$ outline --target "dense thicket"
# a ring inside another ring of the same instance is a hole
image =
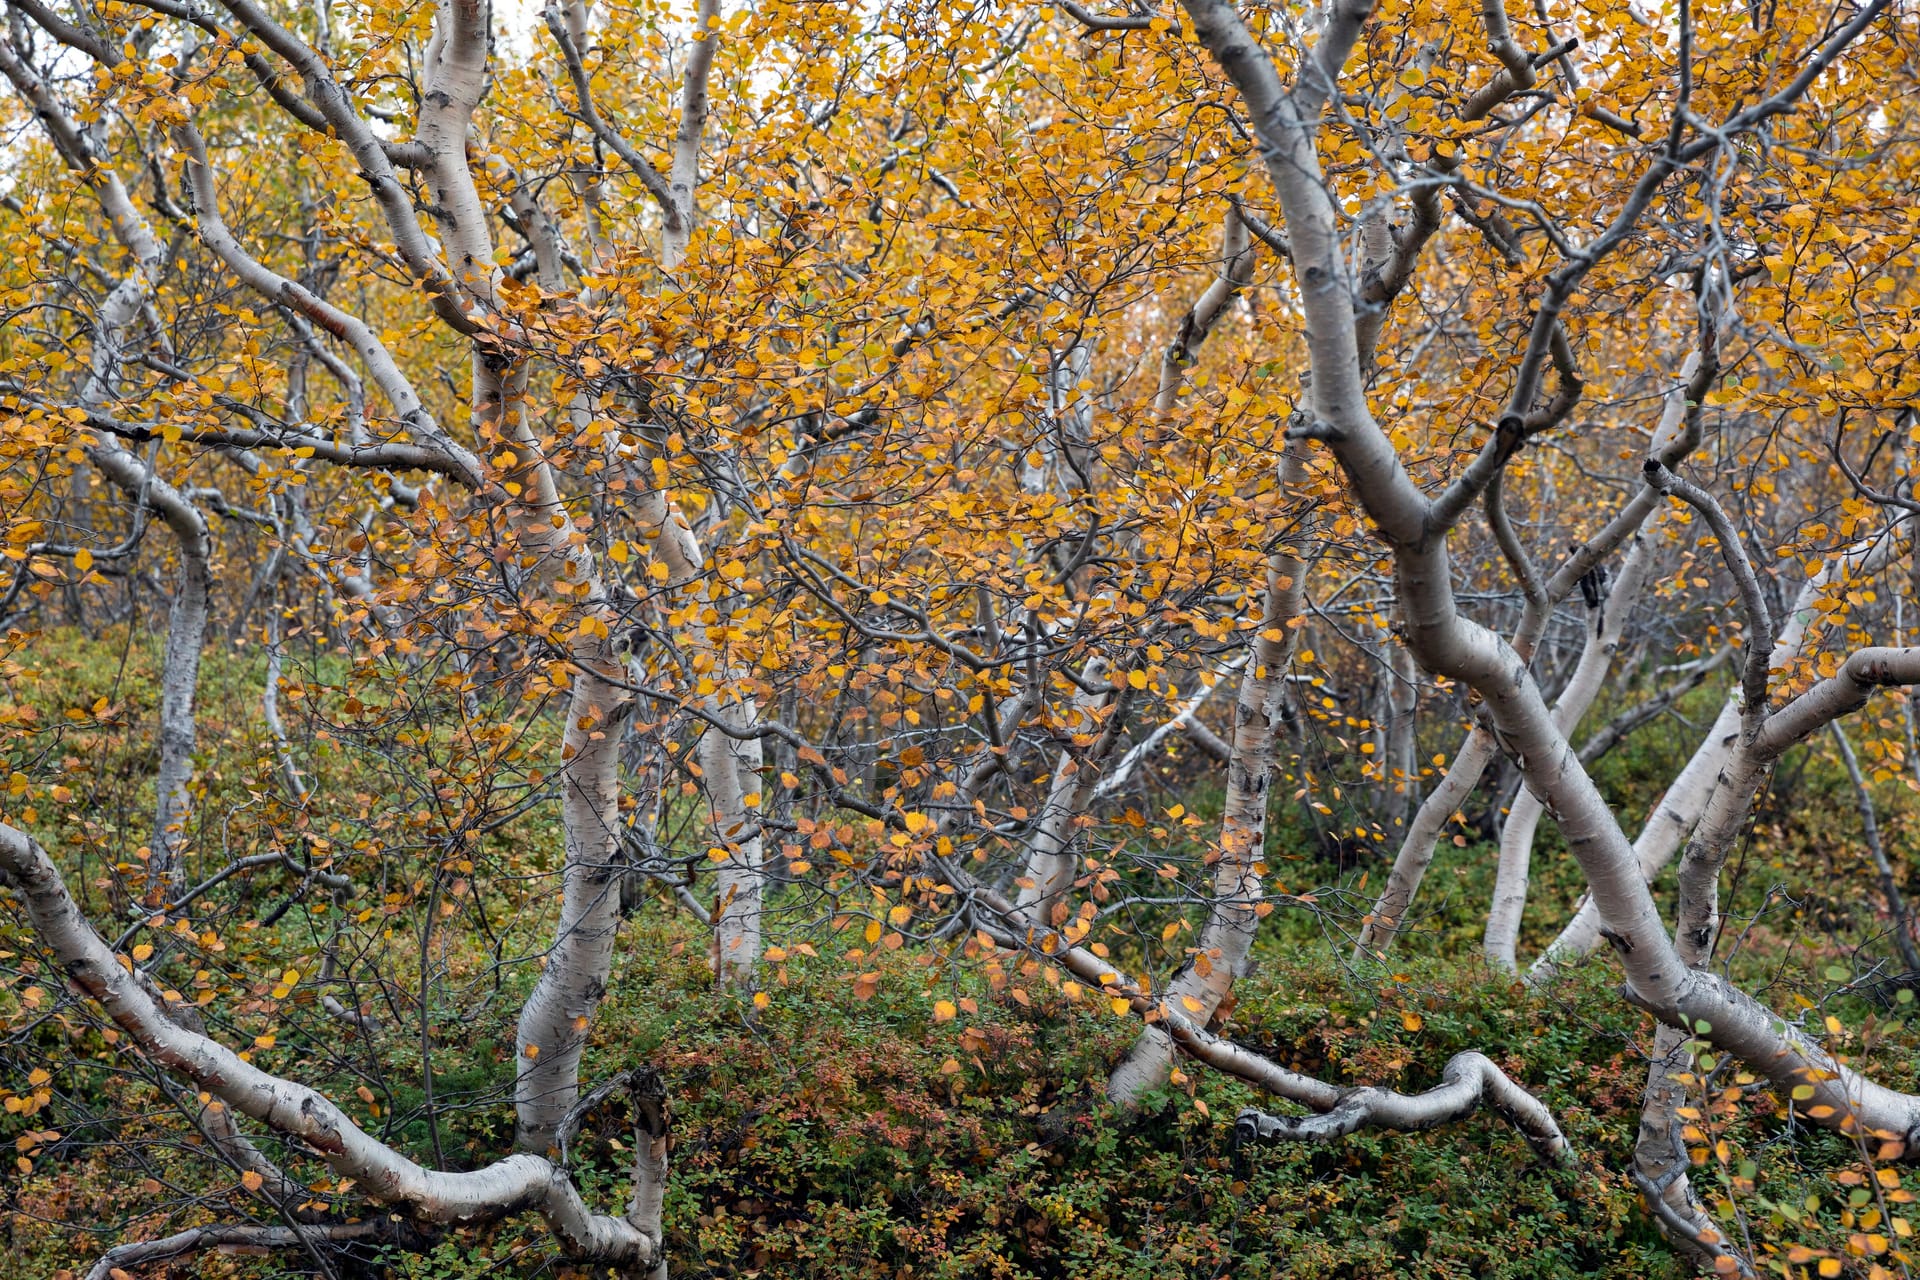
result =
[[[652,5],[485,6],[6,0],[0,367],[6,786],[0,823],[0,988],[14,1239],[34,1266],[104,1277],[225,1268],[432,1275],[476,1270],[850,1274],[1905,1272],[1903,1161],[1920,1138],[1906,1010],[1920,959],[1904,889],[1920,766],[1915,548],[1914,14],[1891,0],[1802,12],[1733,3],[1250,7]]]

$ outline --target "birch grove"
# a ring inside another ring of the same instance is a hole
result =
[[[1920,776],[1915,497],[1914,11],[1892,0],[1794,12],[1744,5],[1153,5],[546,5],[4,0],[0,389],[8,787],[0,809],[0,1059],[17,1134],[23,1180],[75,1141],[166,1145],[200,1180],[161,1206],[148,1176],[122,1228],[77,1234],[67,1275],[126,1280],[240,1250],[319,1275],[379,1274],[537,1222],[545,1267],[661,1278],[743,1220],[760,1222],[726,1266],[780,1274],[768,1189],[708,1204],[712,1164],[761,1140],[675,1124],[709,1087],[696,1058],[783,1051],[782,1010],[823,1025],[898,983],[945,1061],[912,1095],[930,1109],[991,1092],[1016,1043],[1066,1045],[1051,1090],[1017,1102],[1037,1153],[1110,1132],[1161,1143],[1167,1114],[1198,1115],[1239,1185],[1253,1151],[1489,1124],[1506,1162],[1631,1190],[1670,1257],[1713,1274],[1894,1274],[1920,1108],[1895,1025],[1920,978],[1906,873]],[[1315,1055],[1261,1031],[1317,998],[1285,983],[1307,965],[1375,1004],[1361,1022],[1413,1037],[1463,999],[1484,1028],[1616,1017],[1630,1086],[1590,1100],[1514,1036],[1422,1055]],[[1764,1109],[1770,1161],[1865,1159],[1834,1251],[1711,1134],[1708,1113]],[[695,971],[712,1019],[659,994]],[[1063,1207],[1034,1241],[1112,1218]],[[1255,1101],[1216,1115],[1199,1079]],[[1833,1011],[1881,1000],[1854,1039]],[[1034,1029],[995,1043],[984,1008]]]

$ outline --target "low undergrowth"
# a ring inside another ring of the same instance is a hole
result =
[[[1138,1027],[1040,962],[981,955],[978,939],[878,937],[791,888],[770,905],[771,949],[755,996],[713,990],[702,929],[660,892],[623,924],[617,969],[583,1069],[587,1083],[642,1064],[664,1071],[673,1097],[674,1152],[666,1225],[674,1275],[886,1280],[947,1277],[1678,1277],[1691,1270],[1655,1232],[1626,1176],[1654,1027],[1614,991],[1618,971],[1602,956],[1538,993],[1487,970],[1477,954],[1495,851],[1475,840],[1442,845],[1417,923],[1388,964],[1348,965],[1349,937],[1384,865],[1322,865],[1281,822],[1272,854],[1294,900],[1271,916],[1222,1030],[1290,1066],[1342,1083],[1426,1089],[1457,1051],[1483,1051],[1551,1106],[1578,1153],[1577,1169],[1550,1170],[1492,1113],[1426,1134],[1362,1133],[1332,1144],[1236,1150],[1231,1121],[1242,1106],[1285,1106],[1190,1063],[1137,1114],[1116,1114],[1102,1084]],[[344,912],[282,870],[263,871],[190,928],[147,926],[160,975],[204,1000],[212,1031],[265,1066],[323,1089],[361,1123],[425,1163],[471,1169],[511,1150],[514,1020],[550,928],[559,832],[538,808],[465,843],[448,843],[432,803],[367,771],[347,675],[317,660],[296,674],[309,700],[300,749],[315,797],[295,822],[271,795],[275,757],[257,722],[258,651],[210,653],[195,842],[206,867],[265,847],[346,865],[368,882]],[[106,1247],[199,1223],[275,1216],[181,1118],[192,1099],[144,1065],[60,985],[11,909],[0,911],[0,1139],[14,1148],[0,1179],[7,1275],[42,1280],[81,1274]],[[1880,917],[1851,846],[1850,806],[1816,760],[1783,780],[1757,818],[1770,855],[1736,863],[1727,888],[1733,974],[1887,1084],[1914,1088],[1916,1052],[1904,979],[1881,962]],[[1889,1150],[1807,1130],[1742,1064],[1702,1059],[1687,1139],[1699,1188],[1732,1236],[1785,1275],[1873,1274],[1902,1265],[1908,1197]],[[38,828],[104,928],[137,922],[146,649],[76,646],[54,681],[16,680],[14,708],[34,707],[11,764],[41,798]],[[580,1276],[525,1215],[392,1249],[328,1255],[341,1279]],[[619,1103],[590,1115],[573,1157],[588,1201],[614,1212],[624,1201],[632,1131]],[[323,1013],[313,977],[319,943],[344,922],[346,946],[384,980],[351,993],[380,1023],[363,1037]],[[1546,942],[1573,907],[1579,879],[1548,825],[1539,843],[1524,956]],[[1602,777],[1631,811],[1653,802],[1644,778],[1671,774],[1673,744],[1656,733],[1610,760]],[[220,1255],[174,1263],[174,1275],[257,1277],[320,1273],[313,1257]],[[309,1184],[313,1212],[376,1213],[311,1158],[262,1137],[262,1146]],[[414,750],[456,761],[458,742],[420,737]],[[1204,788],[1193,789],[1198,837],[1215,822]]]

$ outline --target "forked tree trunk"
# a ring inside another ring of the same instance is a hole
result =
[[[1505,416],[1473,460],[1436,496],[1419,489],[1370,410],[1355,332],[1354,289],[1343,237],[1341,211],[1324,178],[1316,145],[1319,119],[1372,10],[1367,0],[1332,7],[1325,31],[1295,84],[1287,85],[1229,0],[1184,0],[1196,33],[1237,89],[1261,142],[1268,175],[1284,210],[1311,359],[1315,435],[1326,442],[1391,552],[1407,642],[1423,668],[1461,682],[1483,699],[1496,734],[1555,818],[1590,885],[1634,998],[1668,1025],[1696,1030],[1804,1103],[1807,1118],[1826,1126],[1891,1132],[1909,1145],[1920,1135],[1920,1101],[1859,1076],[1772,1012],[1709,972],[1691,966],[1668,935],[1629,842],[1553,718],[1522,658],[1494,633],[1458,613],[1446,535],[1522,444],[1563,309],[1594,264],[1627,238],[1680,162],[1666,151],[1636,181],[1625,210],[1600,238],[1547,281]],[[1920,650],[1868,649],[1855,652],[1828,678],[1770,717],[1748,697],[1747,712],[1766,721],[1749,735],[1757,754],[1774,753],[1863,704],[1875,687],[1920,681]],[[1878,13],[1871,5],[1829,39],[1828,48],[1844,48]],[[1789,108],[1813,78],[1795,80],[1776,101],[1743,108],[1749,115],[1770,105]],[[1666,492],[1654,477],[1671,461],[1656,455],[1647,461],[1648,492]],[[1684,876],[1681,930],[1690,930],[1689,910],[1712,912],[1710,897],[1689,908]],[[1765,658],[1749,669],[1756,672],[1764,703]]]
[[[1740,710],[1736,688],[1688,762],[1660,800],[1633,845],[1642,876],[1650,883],[1673,857],[1703,815],[1739,739]],[[1912,519],[1905,519],[1829,559],[1802,587],[1789,614],[1773,642],[1769,670],[1777,676],[1800,656],[1820,598],[1836,583],[1878,572],[1911,538]],[[1526,981],[1535,985],[1551,981],[1561,966],[1593,953],[1602,939],[1602,917],[1590,897],[1531,966]]]
[[[1440,834],[1472,793],[1499,750],[1484,721],[1470,729],[1443,778],[1416,813],[1401,844],[1386,884],[1363,924],[1351,956],[1356,964],[1369,954],[1382,954],[1392,947],[1433,858]],[[1565,560],[1551,580],[1542,584],[1522,551],[1508,544],[1513,534],[1497,501],[1489,510],[1490,520],[1521,577],[1527,604],[1511,644],[1518,657],[1530,662],[1553,609],[1622,542],[1637,536],[1657,505],[1650,493],[1637,494],[1598,534]],[[1668,393],[1652,439],[1653,452],[1676,459],[1695,447],[1698,434],[1693,430],[1688,392],[1699,371],[1700,357],[1695,351],[1682,363],[1681,385]]]
[[[103,475],[128,495],[136,522],[145,518],[143,508],[159,515],[174,537],[179,559],[162,662],[160,707],[158,714],[155,812],[149,843],[150,906],[181,889],[185,871],[181,864],[196,741],[195,698],[210,612],[212,538],[203,512],[171,485],[160,479],[151,466],[114,440],[100,433],[88,456]],[[161,268],[163,252],[116,177],[108,173],[97,188],[110,218],[137,259],[132,272],[107,295],[96,324],[88,373],[79,398],[86,409],[101,409],[113,400],[128,334],[152,296],[151,274]]]

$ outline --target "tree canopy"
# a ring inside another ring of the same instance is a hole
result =
[[[960,1038],[938,1073],[986,1093],[994,1008],[1101,1051],[1098,1106],[1135,1143],[1183,1097],[1235,1152],[1505,1120],[1511,1154],[1633,1191],[1676,1259],[1723,1273],[1904,1275],[1903,1160],[1920,1139],[1907,1007],[1920,961],[1903,887],[1920,782],[1920,576],[1915,572],[1920,56],[1910,4],[1554,3],[1247,5],[640,3],[362,5],[348,0],[8,0],[0,50],[0,523],[0,746],[0,1048],[23,1188],[79,1151],[120,1151],[145,1203],[67,1264],[115,1280],[242,1246],[332,1276],[541,1219],[564,1268],[665,1275],[701,1207],[674,1195],[680,1021],[623,1007],[698,940],[718,1003],[750,1039],[781,1012],[868,1002]],[[1261,1042],[1240,1001],[1260,966],[1320,967],[1422,1031],[1402,967],[1433,951],[1580,1019],[1616,1018],[1638,1079],[1602,1104],[1638,1135],[1586,1146],[1524,1043],[1353,1069]],[[1427,873],[1462,850],[1479,869],[1470,940],[1451,936]],[[1838,1215],[1768,1187],[1760,1161],[1812,1161]],[[1200,1074],[1266,1095],[1234,1118],[1207,1112]],[[1070,1128],[1062,1102],[1031,1113],[1049,1142]],[[624,1189],[575,1159],[590,1134]],[[396,1128],[391,1079],[417,1092]]]

